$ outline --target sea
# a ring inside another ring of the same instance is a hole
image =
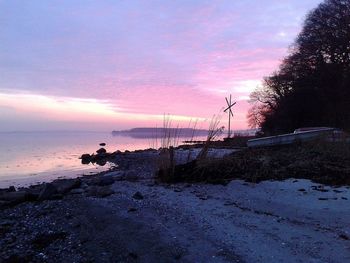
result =
[[[96,164],[82,164],[79,158],[82,154],[86,153],[93,154],[101,147],[99,143],[106,143],[104,147],[108,152],[143,149],[159,147],[158,143],[155,138],[135,138],[127,136],[116,136],[109,132],[88,132],[56,131],[48,132],[4,132],[0,133],[0,188],[4,188],[10,186],[20,187],[45,182],[51,181],[58,178],[68,178],[84,176],[104,171],[115,165],[115,164],[108,163],[102,167]]]

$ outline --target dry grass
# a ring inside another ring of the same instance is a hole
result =
[[[157,174],[158,179],[161,181],[173,180],[175,165],[175,152],[174,147],[178,146],[181,130],[178,125],[174,128],[172,128],[172,121],[170,115],[164,115],[163,124],[163,128],[162,137],[160,138],[161,142],[161,147],[158,161],[157,165],[158,169]]]
[[[159,158],[159,162],[157,175],[157,179],[163,182],[174,182],[180,179],[175,177],[180,173],[176,170],[182,165],[176,165],[175,160],[175,151],[174,146],[178,144],[171,144],[170,136],[169,133],[165,133],[162,142],[162,146]],[[191,149],[187,149],[189,150],[187,158],[187,165],[191,165],[197,162],[206,162],[207,158],[208,151],[211,144],[216,138],[222,134],[224,127],[220,127],[221,116],[217,115],[214,115],[211,120],[209,127],[206,141],[197,157],[197,160],[190,162],[191,158]],[[196,120],[192,125],[190,121],[189,127],[193,126],[192,136],[191,140],[193,140],[195,136],[198,121]],[[168,128],[171,127],[171,122],[167,118],[164,122],[164,127]],[[178,143],[179,133],[172,135],[176,136],[176,141]],[[180,130],[178,126],[176,130]]]
[[[204,162],[194,162],[184,165],[175,167],[174,182],[196,182],[219,183],[226,183],[233,179],[242,179],[251,182],[258,182],[266,180],[283,180],[289,178],[300,178],[309,179],[319,183],[331,185],[350,185],[350,147],[348,143],[329,143],[320,141],[318,142],[298,144],[280,147],[253,149],[246,149],[221,159],[208,159]]]
[[[207,157],[208,151],[212,141],[213,141],[221,135],[224,129],[224,126],[220,127],[221,115],[214,115],[212,118],[209,126],[207,138],[205,143],[204,144],[202,149],[199,154],[197,158],[200,161],[204,161]]]

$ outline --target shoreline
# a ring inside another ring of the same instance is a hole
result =
[[[332,187],[301,179],[289,179],[282,181],[264,181],[256,184],[238,180],[231,180],[226,186],[195,183],[159,184],[154,181],[154,171],[157,166],[156,155],[149,152],[139,151],[118,155],[120,165],[115,171],[108,171],[95,175],[43,184],[40,189],[36,185],[25,189],[32,191],[31,198],[35,197],[40,200],[31,200],[0,208],[0,261],[11,262],[157,262],[264,262],[270,261],[291,262],[345,262],[350,259],[350,229],[348,225],[350,218],[350,186]]]

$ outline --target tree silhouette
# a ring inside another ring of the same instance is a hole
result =
[[[308,14],[305,21],[301,32],[290,49],[289,54],[282,62],[278,70],[264,79],[262,87],[258,88],[250,95],[252,106],[248,113],[248,121],[251,126],[260,126],[265,133],[272,134],[291,131],[298,127],[317,126],[327,126],[338,127],[346,129],[350,129],[350,0],[326,0]]]

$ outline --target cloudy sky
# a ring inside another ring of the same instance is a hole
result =
[[[259,85],[263,77],[275,70],[299,31],[306,13],[320,4],[320,0],[228,0],[216,1],[192,0],[176,1],[152,0],[136,1],[88,0],[30,1],[0,0],[0,131],[29,130],[106,130],[145,126],[153,127],[162,123],[163,114],[171,114],[175,121],[186,123],[190,119],[206,119],[219,112],[225,104],[225,96],[232,94],[237,103],[233,125],[234,129],[247,128],[246,115],[249,106],[247,100],[250,92]]]

